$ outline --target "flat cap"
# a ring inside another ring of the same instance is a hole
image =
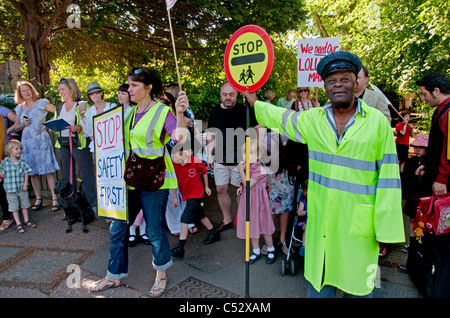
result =
[[[358,75],[362,67],[362,63],[359,57],[356,55],[347,51],[336,51],[327,55],[320,60],[317,66],[317,73],[324,79],[330,74],[339,71],[350,71]]]

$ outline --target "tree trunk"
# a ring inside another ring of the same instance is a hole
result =
[[[38,19],[37,15],[39,11],[38,4],[34,6],[23,6],[22,9],[24,13],[22,16],[24,35],[25,60],[27,64],[28,74],[30,80],[38,90],[39,93],[42,97],[45,90],[50,83],[50,66],[48,60],[48,53],[47,40],[42,44],[42,35],[45,30],[45,26]],[[34,14],[30,11],[34,9]]]

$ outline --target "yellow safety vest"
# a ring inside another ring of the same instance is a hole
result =
[[[161,143],[160,138],[164,126],[165,120],[170,108],[159,102],[152,107],[148,111],[139,121],[135,126],[134,124],[137,107],[134,107],[128,114],[125,120],[124,130],[125,144],[125,152],[127,159],[129,155],[130,143],[133,152],[143,158],[156,159],[154,158],[164,156],[166,166],[164,183],[161,189],[174,189],[178,187],[176,176],[172,161],[169,152],[165,148],[165,144],[171,139],[168,133],[165,134],[164,144]]]
[[[293,140],[307,144],[309,157],[308,203],[305,245],[305,277],[318,291],[325,285],[330,285],[355,295],[367,295],[373,290],[378,264],[379,242],[391,243],[404,241],[404,230],[401,206],[401,188],[398,161],[393,133],[388,121],[380,111],[365,104],[362,100],[358,100],[358,109],[344,133],[338,138],[334,124],[334,117],[329,104],[300,113],[291,110],[287,110],[259,101],[255,103],[255,114],[259,123],[271,129],[279,129],[279,132]]]

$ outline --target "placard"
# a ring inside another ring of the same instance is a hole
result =
[[[309,39],[298,39],[298,76],[297,87],[323,87],[323,80],[317,72],[317,65],[323,57],[331,53],[339,50],[340,42],[340,38],[313,38]]]
[[[93,117],[93,124],[95,152],[95,165],[97,188],[97,193],[98,215],[102,217],[112,218],[124,221],[128,221],[127,205],[127,190],[123,175],[125,168],[125,162],[123,118],[123,106],[118,106]]]

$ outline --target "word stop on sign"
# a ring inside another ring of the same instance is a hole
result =
[[[122,121],[120,116],[116,114],[116,116],[105,119],[97,122],[96,127],[96,146],[100,149],[108,149],[115,146],[119,143],[123,142],[121,130],[122,130]]]

